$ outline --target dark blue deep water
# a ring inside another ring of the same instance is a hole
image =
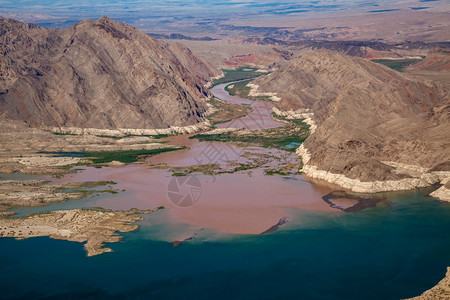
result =
[[[388,202],[380,203],[377,207],[351,213],[323,213],[296,211],[292,220],[278,231],[270,234],[257,236],[216,234],[206,229],[195,239],[175,248],[169,243],[153,238],[155,232],[164,232],[165,223],[151,221],[164,219],[161,211],[148,216],[138,231],[125,234],[124,242],[109,244],[115,252],[87,258],[82,244],[45,238],[38,238],[19,241],[11,239],[0,239],[0,298],[9,299],[77,299],[81,298],[92,299],[270,299],[396,299],[415,296],[430,288],[443,278],[450,263],[450,204],[439,202],[419,191],[392,194]]]

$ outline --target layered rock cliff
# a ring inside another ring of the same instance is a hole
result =
[[[143,129],[166,128],[170,126],[183,126],[194,125],[205,120],[203,115],[206,110],[205,100],[209,93],[203,86],[209,78],[214,76],[216,71],[196,57],[187,49],[181,46],[172,46],[152,38],[131,26],[103,17],[96,21],[85,20],[65,30],[52,30],[0,17],[0,115],[2,119],[22,120],[33,127],[64,127],[114,129],[120,128]]]
[[[259,78],[255,82],[261,92],[276,92],[281,99],[277,104],[278,108],[285,111],[302,111],[310,114],[317,127],[298,151],[305,163],[304,172],[309,176],[326,180],[358,192],[376,192],[386,190],[396,190],[409,189],[439,182],[450,174],[450,94],[448,89],[439,82],[417,79],[363,59],[352,57],[329,51],[309,51],[299,55],[289,63],[270,75]]]

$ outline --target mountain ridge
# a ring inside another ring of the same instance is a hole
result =
[[[299,55],[270,75],[258,78],[255,82],[263,92],[276,92],[281,99],[277,104],[278,108],[286,111],[293,110],[313,112],[317,128],[304,143],[301,150],[301,155],[306,156],[307,165],[317,167],[310,173],[320,170],[333,174],[340,174],[352,180],[358,180],[362,182],[393,181],[411,178],[411,174],[399,171],[398,165],[413,165],[430,170],[436,168],[444,172],[450,171],[448,164],[450,160],[450,100],[448,87],[436,82],[416,79],[364,59],[349,56],[326,50],[309,51]]]
[[[205,100],[210,94],[203,86],[217,71],[198,58],[182,46],[172,46],[152,38],[129,25],[114,21],[107,17],[103,17],[97,20],[85,20],[67,29],[57,30],[49,29],[4,18],[0,18],[0,38],[3,55],[0,59],[0,116],[5,119],[22,120],[34,127],[52,126],[108,129],[125,128],[148,129],[195,125],[205,120],[203,116],[207,108]]]

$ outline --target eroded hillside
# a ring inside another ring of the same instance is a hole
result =
[[[2,119],[21,120],[34,127],[58,126],[65,127],[100,128],[140,128],[145,129],[192,125],[204,120],[203,115],[206,110],[205,100],[209,93],[203,86],[208,79],[214,76],[216,71],[208,65],[192,55],[190,51],[182,46],[171,46],[152,38],[133,27],[104,17],[96,21],[85,20],[65,30],[52,30],[4,18],[0,18],[0,49],[3,54],[0,60],[0,115]]]
[[[426,80],[422,77],[399,73],[386,67],[363,59],[352,57],[329,51],[309,51],[300,55],[274,73],[260,78],[255,81],[261,92],[276,92],[281,99],[277,105],[279,109],[312,113],[317,129],[310,136],[299,151],[306,164],[304,170],[307,175],[327,180],[357,191],[374,191],[400,189],[407,189],[439,182],[444,173],[450,171],[450,96],[448,86],[440,81]],[[384,185],[371,184],[377,182],[391,181],[396,183]]]

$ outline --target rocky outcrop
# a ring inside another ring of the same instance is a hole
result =
[[[268,97],[272,100],[271,101],[277,102],[281,100],[282,99],[278,97],[276,93],[268,92],[258,92],[258,90],[259,86],[253,83],[248,83],[247,85],[250,89],[248,96],[253,97]]]
[[[299,52],[297,51],[318,50],[323,49],[335,51],[347,55],[360,57],[370,59],[376,59],[385,58],[398,59],[410,57],[418,57],[438,47],[442,49],[450,49],[450,42],[434,42],[428,43],[420,41],[412,41],[398,42],[394,44],[371,40],[367,41],[361,40],[337,40],[311,39],[311,37],[303,38],[295,34],[285,36],[281,39],[277,38],[266,38],[254,37],[243,39],[240,42],[244,44],[261,45],[285,45],[288,50]],[[287,41],[284,38],[288,37]],[[300,35],[302,34],[300,29]]]
[[[213,125],[207,120],[205,121],[194,125],[179,127],[181,126],[169,126],[169,128],[151,129],[128,129],[124,128],[110,129],[84,128],[74,127],[58,127],[48,128],[48,130],[54,133],[66,134],[87,135],[105,136],[116,137],[122,137],[132,135],[137,136],[141,136],[145,135],[149,136],[158,135],[164,135],[185,134],[194,133],[203,130],[208,129]]]
[[[416,166],[407,166],[403,165],[393,170],[394,173],[405,175],[409,177],[396,180],[360,181],[362,180],[350,178],[342,174],[334,173],[319,169],[315,166],[308,164],[311,156],[308,150],[302,145],[295,152],[301,157],[304,164],[302,172],[310,178],[323,180],[340,186],[350,191],[361,193],[374,193],[388,191],[399,191],[425,187],[430,185],[447,182],[450,177],[450,172],[435,172]],[[434,197],[446,201],[450,201],[450,193],[446,186],[443,186],[430,195]],[[412,174],[405,170],[415,169]],[[416,171],[420,169],[420,173]]]
[[[432,193],[430,195],[440,200],[450,202],[450,175],[444,180],[443,181],[444,185]]]
[[[22,122],[0,122],[0,173],[12,173],[16,172],[30,174],[64,174],[69,172],[70,167],[80,163],[83,164],[91,162],[79,157],[59,157],[56,153],[93,152],[115,152],[135,150],[149,150],[167,148],[175,149],[176,147],[161,142],[161,140],[150,136],[125,136],[121,132],[110,130],[118,136],[107,137],[102,130],[95,130],[89,134],[76,134],[83,133],[83,129],[76,128],[73,134],[65,133],[50,132],[37,128],[31,128],[24,126]]]
[[[437,72],[445,71],[450,72],[450,48],[438,48],[428,54],[423,61],[414,65],[409,68],[412,71],[424,70],[427,71],[439,71]]]
[[[0,207],[7,208],[14,206],[45,206],[57,202],[62,202],[68,200],[73,200],[91,196],[95,194],[100,194],[106,191],[98,190],[81,190],[101,186],[114,184],[111,182],[87,182],[81,183],[77,182],[62,184],[51,184],[50,182],[43,180],[0,180]]]
[[[411,300],[438,300],[450,299],[450,267],[448,267],[447,270],[446,277],[443,279],[435,286],[429,290],[425,291],[422,295],[412,298],[408,299]]]
[[[71,199],[76,199],[82,196],[74,193],[60,193],[61,189],[61,186],[53,186],[46,184],[49,183],[42,180],[12,181],[14,180],[2,180],[0,183],[0,205],[7,208],[11,206],[44,206],[56,202],[60,202]]]
[[[152,38],[131,26],[104,17],[95,21],[87,19],[65,30],[52,30],[8,19],[0,18],[0,50],[3,54],[0,60],[0,115],[1,119],[21,120],[34,127],[66,127],[108,129],[126,128],[139,129],[163,129],[172,126],[181,127],[195,125],[204,121],[203,115],[207,109],[205,101],[209,94],[203,85],[218,72],[197,58],[185,47],[178,45],[170,45]]]
[[[275,107],[271,111],[276,115],[284,117],[289,120],[299,119],[303,119],[303,122],[309,125],[310,127],[309,129],[311,134],[314,133],[317,127],[313,118],[314,118],[314,114],[308,109],[301,109],[294,111],[295,110],[283,111],[281,110]]]
[[[152,212],[135,210],[125,211],[111,211],[80,209],[73,209],[75,210],[55,211],[46,213],[31,215],[27,217],[10,219],[0,216],[0,237],[10,237],[21,239],[46,236],[55,239],[79,242],[86,242],[84,246],[88,256],[93,256],[108,252],[113,252],[111,248],[104,247],[105,243],[117,242],[121,240],[121,236],[116,232],[128,232],[136,230],[138,226],[132,224],[143,219],[139,214]]]
[[[278,62],[287,61],[293,58],[293,53],[285,50],[280,50],[276,48],[272,48],[258,51],[257,52],[240,55],[236,55],[228,58],[224,61],[224,66],[227,68],[236,68],[236,67],[249,65],[262,68],[271,68],[275,66]]]
[[[275,92],[281,99],[277,104],[277,109],[293,114],[297,111],[307,113],[317,127],[297,152],[304,160],[303,172],[309,177],[323,179],[337,184],[350,190],[362,192],[375,192],[393,190],[405,190],[441,182],[450,174],[450,130],[450,92],[440,84],[431,80],[420,80],[363,59],[347,56],[329,51],[304,52],[275,72],[255,80],[260,92]]]

